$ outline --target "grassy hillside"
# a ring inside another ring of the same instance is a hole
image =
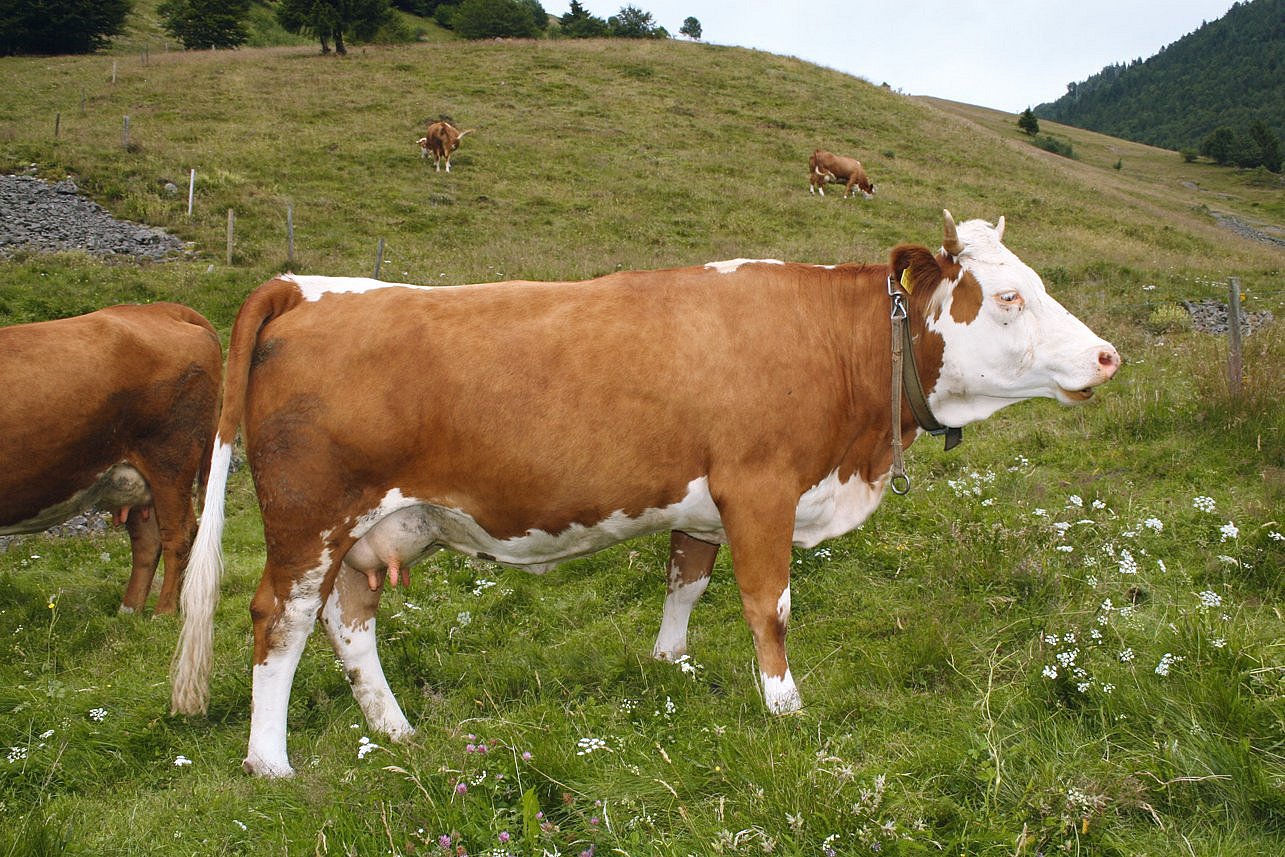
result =
[[[1006,239],[1066,305],[1118,346],[1129,365],[1084,408],[1025,403],[971,429],[959,451],[921,440],[909,457],[916,490],[888,501],[863,530],[796,556],[790,655],[807,707],[795,718],[764,715],[749,641],[725,556],[694,618],[689,671],[649,660],[663,594],[664,538],[642,539],[537,578],[450,556],[425,562],[409,591],[387,596],[379,627],[388,677],[420,735],[402,747],[367,732],[324,639],[313,640],[298,672],[290,719],[294,782],[254,782],[240,773],[249,713],[248,602],[263,564],[262,532],[247,475],[234,477],[210,718],[170,719],[166,671],[177,627],[171,619],[115,616],[129,544],[122,534],[77,540],[22,538],[0,555],[0,767],[0,854],[442,853],[439,836],[471,853],[1277,854],[1285,838],[1285,621],[1280,618],[1285,451],[1280,323],[1248,340],[1245,394],[1228,395],[1221,340],[1183,328],[1176,301],[1221,296],[1227,276],[1241,277],[1248,311],[1285,312],[1280,249],[1219,227],[1216,211],[1280,232],[1281,190],[1097,135],[1073,136],[1080,160],[1061,159],[1025,144],[1010,117],[907,97],[788,58],[699,44],[618,42],[421,44],[321,58],[312,47],[0,61],[0,168],[67,176],[120,216],[165,226],[194,244],[191,259],[155,265],[24,255],[0,263],[0,323],[65,316],[114,302],[178,299],[206,313],[225,334],[244,294],[286,265],[285,210],[294,210],[296,272],[368,276],[384,238],[383,278],[442,284],[509,278],[582,278],[615,270],[762,256],[808,261],[880,260],[900,240],[938,246],[943,206],[962,218],[1008,216]],[[879,190],[872,202],[807,195],[806,155],[818,146],[861,157]],[[450,174],[434,173],[413,145],[426,120],[443,114],[470,129]],[[185,186],[197,170],[195,214],[163,186]],[[237,222],[233,264],[224,261],[228,208]]]

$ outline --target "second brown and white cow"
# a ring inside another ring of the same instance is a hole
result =
[[[281,276],[261,285],[242,306],[232,333],[223,406],[203,515],[183,600],[185,620],[173,675],[173,709],[197,713],[207,706],[213,611],[218,598],[224,482],[238,425],[242,424],[263,518],[268,560],[251,608],[254,627],[252,711],[246,770],[265,776],[291,775],[286,746],[287,705],[304,644],[319,616],[370,726],[400,740],[414,732],[386,683],[375,645],[375,613],[386,577],[394,583],[416,558],[443,547],[535,572],[641,534],[672,530],[668,590],[653,656],[673,660],[685,652],[689,614],[708,581],[719,545],[728,544],[770,712],[791,712],[803,704],[785,656],[791,550],[849,532],[874,512],[889,482],[893,459],[891,291],[903,294],[926,399],[938,421],[960,427],[1031,396],[1081,402],[1120,365],[1116,351],[1048,295],[1038,275],[1001,244],[1002,227],[974,220],[957,226],[946,212],[944,249],[898,245],[886,264],[821,266],[741,260],[670,270],[617,273],[583,283],[510,282],[430,289],[363,279]],[[899,423],[907,447],[917,432],[912,413],[902,408]]]
[[[421,151],[421,159],[431,154],[434,159],[436,171],[440,171],[444,162],[447,173],[451,171],[450,159],[453,152],[458,148],[460,140],[475,129],[460,131],[448,122],[444,121],[437,121],[429,125],[424,136],[417,141]]]
[[[222,356],[218,337],[209,322],[194,310],[171,302],[141,306],[116,306],[73,318],[0,328],[0,531],[0,535],[38,532],[92,508],[110,509],[116,522],[125,524],[132,543],[132,571],[122,599],[122,612],[142,611],[163,554],[165,572],[155,612],[173,613],[196,526],[192,489],[209,463],[218,411]]]
[[[816,149],[809,158],[810,193],[819,193],[824,196],[824,186],[827,182],[845,185],[845,198],[851,196],[854,187],[860,190],[864,197],[868,199],[874,196],[875,186],[868,177],[860,161],[853,158],[836,155],[824,150]]]

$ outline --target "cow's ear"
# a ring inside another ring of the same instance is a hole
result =
[[[914,245],[900,245],[892,250],[890,257],[891,274],[894,282],[901,284],[906,291],[912,294],[931,295],[943,278],[943,273],[935,255],[925,247]]]

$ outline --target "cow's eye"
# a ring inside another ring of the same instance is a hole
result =
[[[1020,305],[1022,301],[1021,295],[1015,291],[1008,291],[1010,292],[998,293],[997,298],[1001,304],[1008,305]]]

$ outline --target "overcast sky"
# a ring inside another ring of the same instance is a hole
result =
[[[1081,81],[1111,64],[1146,58],[1207,22],[1223,17],[1234,0],[873,0],[594,0],[580,0],[588,11],[606,19],[627,4],[643,9],[676,38],[685,18],[695,16],[703,26],[702,42],[744,46],[807,60],[913,95],[927,95],[1014,112],[1062,97],[1068,83]],[[569,0],[542,0],[547,13],[559,16],[569,10]]]

